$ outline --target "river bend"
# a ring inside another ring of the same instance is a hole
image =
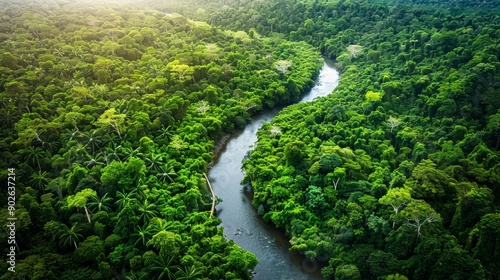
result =
[[[306,261],[299,253],[289,251],[290,245],[283,231],[277,230],[273,224],[265,222],[257,213],[251,202],[252,196],[250,187],[239,185],[244,176],[242,169],[242,160],[257,140],[256,133],[264,122],[268,122],[279,113],[279,109],[274,109],[258,116],[242,130],[232,135],[209,171],[208,175],[212,186],[217,196],[223,199],[223,202],[217,205],[217,215],[222,221],[226,238],[232,240],[244,249],[253,252],[257,257],[260,263],[256,266],[254,279],[258,280],[281,279],[285,280],[296,279],[321,279],[320,270],[315,262]],[[300,102],[310,101],[317,97],[328,95],[337,85],[340,79],[339,73],[334,67],[332,61],[326,60],[312,89],[302,98]]]

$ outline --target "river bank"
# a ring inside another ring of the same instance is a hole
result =
[[[309,261],[296,252],[289,253],[290,244],[288,238],[283,231],[277,229],[271,224],[264,221],[252,204],[252,195],[251,188],[240,184],[244,176],[241,162],[257,140],[256,133],[263,123],[271,121],[279,112],[281,108],[276,108],[258,115],[241,131],[237,131],[229,137],[225,136],[216,145],[218,153],[214,155],[214,160],[209,171],[208,176],[216,195],[224,200],[217,207],[217,215],[222,221],[226,238],[234,241],[245,250],[255,253],[260,262],[255,269],[254,279],[321,279],[319,263]],[[313,88],[301,98],[301,102],[307,102],[317,97],[324,96],[332,92],[339,80],[339,74],[333,65],[333,61],[326,61],[321,69]]]

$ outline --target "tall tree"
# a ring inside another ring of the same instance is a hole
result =
[[[96,191],[88,188],[79,192],[74,195],[71,195],[67,197],[68,207],[71,208],[75,207],[78,208],[84,208],[87,218],[89,223],[91,223],[91,220],[89,211],[87,207],[87,203],[89,199],[96,196]]]
[[[77,227],[77,223],[75,223],[70,227],[72,228],[68,228],[64,223],[62,226],[62,233],[59,238],[60,238],[63,243],[63,245],[74,245],[75,249],[77,249],[78,248],[77,243],[78,240],[83,237],[78,231],[79,231]]]
[[[393,209],[395,213],[396,217],[394,219],[392,227],[394,228],[397,217],[399,210],[400,210],[408,204],[411,200],[411,196],[409,190],[408,190],[404,188],[394,188],[388,190],[386,195],[385,195],[379,199],[379,202],[385,205],[390,205]]]
[[[401,215],[406,221],[406,226],[414,227],[417,233],[417,240],[422,234],[422,228],[424,225],[436,222],[440,222],[441,218],[439,214],[428,204],[422,200],[412,200],[407,206],[406,208],[401,211]]]
[[[121,113],[117,113],[116,109],[115,108],[111,108],[109,109],[108,109],[99,117],[95,123],[96,125],[105,129],[109,127],[113,128],[121,139],[122,137],[123,128],[121,128],[125,120],[126,116],[125,114]]]

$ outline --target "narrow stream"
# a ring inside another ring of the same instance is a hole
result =
[[[254,279],[258,280],[281,279],[322,279],[317,263],[305,260],[301,255],[295,252],[289,252],[290,245],[283,231],[278,230],[270,223],[265,222],[257,213],[251,202],[252,194],[249,187],[240,185],[244,175],[241,169],[243,159],[257,139],[256,133],[263,123],[269,121],[278,114],[279,108],[264,113],[258,116],[241,131],[232,135],[208,174],[212,186],[217,196],[224,200],[217,207],[217,216],[221,219],[227,239],[233,240],[244,249],[253,252],[257,257],[260,263],[256,266]],[[304,96],[300,102],[310,101],[317,97],[328,95],[337,85],[340,79],[338,71],[333,67],[333,62],[326,59],[313,88]]]

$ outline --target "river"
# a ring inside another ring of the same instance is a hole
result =
[[[269,121],[278,114],[279,109],[274,109],[258,116],[242,130],[232,135],[214,163],[208,174],[212,186],[217,196],[224,201],[216,206],[217,215],[222,221],[226,238],[232,240],[244,249],[253,253],[257,256],[259,263],[254,270],[255,274],[254,279],[258,280],[281,279],[321,279],[320,270],[317,263],[308,261],[296,252],[289,252],[290,245],[283,231],[276,229],[273,224],[265,222],[257,213],[251,202],[252,196],[251,188],[240,184],[243,178],[244,174],[241,168],[243,158],[257,140],[256,133],[263,123]],[[337,85],[340,78],[338,71],[334,67],[332,61],[326,60],[312,89],[302,98],[300,102],[310,101],[317,97],[328,95]]]

